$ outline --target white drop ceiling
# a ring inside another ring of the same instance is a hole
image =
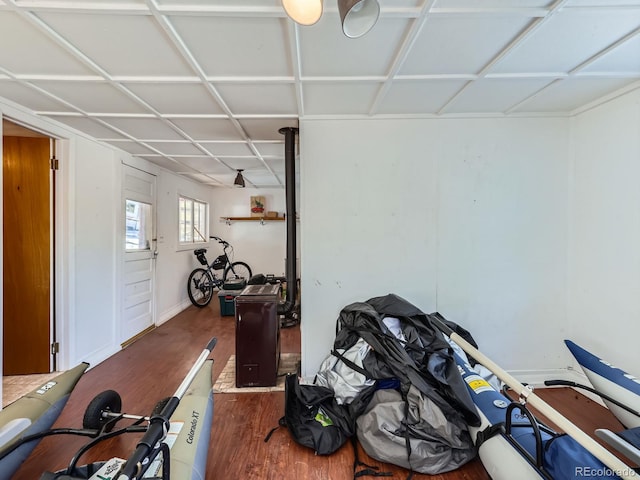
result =
[[[237,169],[243,169],[249,187],[282,187],[284,183],[284,138],[278,131],[281,127],[298,125],[299,118],[372,117],[392,118],[469,116],[572,115],[605,99],[638,87],[640,80],[640,0],[380,0],[381,16],[372,30],[360,39],[349,39],[342,34],[335,0],[324,0],[324,16],[314,26],[300,27],[286,17],[279,0],[0,0],[0,95],[32,110],[36,115],[49,117],[186,177],[214,186],[232,186]]]

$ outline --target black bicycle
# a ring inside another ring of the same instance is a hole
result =
[[[218,237],[213,236],[209,237],[222,245],[224,253],[215,258],[210,264],[206,256],[207,249],[203,248],[194,250],[194,254],[198,260],[205,268],[195,268],[188,277],[188,296],[193,305],[202,308],[208,305],[211,301],[213,297],[214,289],[220,289],[224,284],[230,280],[241,279],[249,280],[252,275],[252,271],[248,264],[240,261],[236,262],[230,261],[233,257],[233,247],[226,241]],[[215,273],[222,269],[224,272],[221,278]]]

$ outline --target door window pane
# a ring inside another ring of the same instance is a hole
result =
[[[126,199],[126,250],[150,250],[151,246],[152,232],[152,209],[150,204],[134,200]]]

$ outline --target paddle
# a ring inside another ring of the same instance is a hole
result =
[[[613,471],[616,475],[625,480],[639,478],[633,469],[607,450],[534,393],[530,387],[526,387],[456,333],[438,318],[432,315],[430,319],[437,328],[447,335],[468,354],[495,374],[498,378],[519,395],[522,403],[528,403],[539,411],[584,447],[588,451]]]
[[[217,338],[213,337],[209,342],[196,361],[173,396],[167,401],[160,414],[151,416],[149,426],[145,434],[137,445],[136,449],[123,466],[119,474],[114,478],[122,480],[132,480],[142,478],[154,459],[160,451],[164,439],[167,433],[171,417],[188,388],[200,369],[215,346],[217,342]]]

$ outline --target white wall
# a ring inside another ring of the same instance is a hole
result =
[[[571,159],[571,187],[569,265],[569,335],[574,341],[601,357],[636,375],[640,375],[640,354],[636,343],[640,333],[640,97],[640,88],[630,93],[577,116],[572,122],[574,150]],[[567,352],[567,363],[571,363]]]
[[[120,317],[118,281],[116,274],[117,268],[117,248],[118,232],[122,231],[118,224],[121,193],[120,186],[120,166],[115,150],[82,137],[74,137],[72,144],[73,148],[71,158],[64,162],[61,168],[74,170],[72,190],[74,194],[72,206],[74,215],[73,222],[70,226],[73,240],[72,263],[66,271],[71,280],[74,309],[72,315],[68,320],[70,336],[69,367],[85,360],[95,364],[118,350],[117,323]]]
[[[301,124],[302,348],[304,373],[312,375],[328,352],[334,339],[336,318],[345,304],[395,292],[428,313],[436,310],[473,331],[483,351],[508,369],[536,369],[557,367],[563,346],[557,341],[563,333],[555,327],[566,323],[566,258],[568,119],[505,119],[321,120],[305,119]]]
[[[157,213],[158,256],[156,262],[157,303],[158,323],[163,323],[190,305],[187,294],[187,280],[191,271],[199,265],[193,254],[193,248],[178,247],[178,195],[183,195],[210,203],[212,202],[212,188],[172,174],[163,170],[159,170],[157,180]]]
[[[286,244],[286,225],[284,221],[275,221],[262,223],[251,221],[235,221],[229,225],[221,221],[221,217],[235,216],[240,217],[250,217],[250,197],[260,195],[265,197],[266,211],[285,212],[285,189],[227,188],[214,188],[211,197],[211,220],[210,225],[211,235],[218,236],[228,241],[234,248],[234,261],[243,261],[251,267],[253,274],[273,274],[277,276],[283,276],[285,272]],[[212,243],[211,252],[218,254],[222,253],[220,246]]]

